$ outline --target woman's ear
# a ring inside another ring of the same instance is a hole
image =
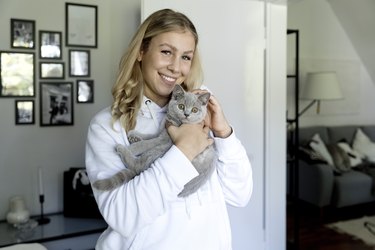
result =
[[[137,60],[139,62],[141,62],[143,57],[143,51],[140,51],[138,55]]]

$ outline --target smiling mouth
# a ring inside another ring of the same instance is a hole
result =
[[[173,84],[176,82],[177,78],[170,77],[162,74],[160,74],[161,78],[165,80],[167,82]]]

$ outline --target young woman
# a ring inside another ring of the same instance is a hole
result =
[[[208,106],[209,113],[204,124],[184,125],[179,127],[169,126],[168,132],[174,144],[165,155],[154,162],[151,167],[130,181],[111,191],[101,191],[93,189],[98,206],[104,218],[108,224],[108,228],[98,240],[96,250],[138,249],[157,250],[179,249],[208,250],[231,249],[231,234],[226,205],[245,206],[249,201],[252,191],[252,169],[245,150],[226,119],[216,98],[211,96]],[[133,130],[146,134],[156,134],[164,125],[167,104],[174,86],[178,84],[190,92],[201,87],[202,72],[197,48],[198,36],[195,27],[185,15],[165,8],[150,15],[140,26],[121,61],[118,79],[112,90],[114,101],[111,107],[99,112],[92,120],[88,132],[86,150],[86,167],[91,182],[112,176],[125,167],[115,150],[117,144],[129,145],[126,132]],[[202,186],[197,192],[185,198],[178,198],[178,194],[187,182],[199,174],[191,163],[192,159],[213,142],[219,159],[215,163],[216,170],[207,183]],[[213,134],[213,139],[209,137],[209,133]]]

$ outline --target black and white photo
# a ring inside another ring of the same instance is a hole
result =
[[[73,84],[70,82],[40,82],[40,126],[58,126],[73,125]]]
[[[77,80],[77,103],[93,103],[94,101],[94,81],[92,80]]]
[[[39,53],[41,59],[61,59],[62,57],[62,48],[61,44],[62,40],[62,32],[54,31],[46,31],[42,30],[40,31],[39,32],[39,41],[40,45],[39,50],[40,55]]]
[[[40,78],[43,79],[64,79],[64,71],[65,73],[64,67],[64,63],[62,62],[53,62],[55,63],[47,62],[40,62]]]
[[[0,67],[1,71],[0,78],[0,97],[30,97],[35,96],[35,58],[33,52],[24,52],[4,51],[0,51]]]
[[[35,22],[34,20],[14,19],[12,17],[11,22],[11,47],[14,48],[34,49],[35,47]]]
[[[15,124],[18,125],[23,125],[34,124],[35,122],[34,104],[34,100],[16,100],[15,103]]]
[[[97,48],[98,32],[98,23],[97,25],[98,10],[97,6],[93,5],[88,5],[72,3],[66,3],[66,46],[83,47]]]
[[[69,50],[69,76],[72,77],[89,77],[90,75],[90,51],[88,50]]]

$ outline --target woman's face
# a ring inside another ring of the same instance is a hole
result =
[[[147,51],[141,51],[138,60],[141,61],[141,67],[145,83],[144,88],[144,95],[149,98],[160,106],[164,106],[169,100],[170,95],[175,85],[180,84],[184,81],[190,70],[195,47],[195,41],[193,35],[187,31],[185,32],[169,32],[163,33],[152,38],[148,47]]]

